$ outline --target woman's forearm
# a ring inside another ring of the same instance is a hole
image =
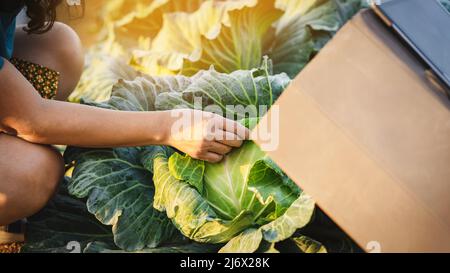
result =
[[[43,144],[57,144],[97,148],[154,145],[159,145],[166,144],[170,125],[169,112],[122,112],[63,102],[51,101],[43,101],[40,109],[36,114],[33,121],[33,130],[19,137],[32,142]]]
[[[5,133],[16,136],[32,143],[54,145],[59,144],[90,148],[102,148],[159,145],[172,146],[195,158],[211,162],[219,162],[232,148],[242,146],[243,140],[248,139],[250,131],[238,123],[226,119],[220,116],[193,110],[187,110],[164,112],[122,112],[69,103],[45,100],[41,98],[33,87],[8,61],[4,59],[5,65],[0,71],[0,133]],[[177,121],[183,121],[186,117],[195,119],[195,123],[181,126]],[[178,130],[172,132],[172,127]]]
[[[139,113],[112,111],[86,106],[42,99],[33,87],[14,66],[4,59],[4,66],[0,71],[0,131],[17,136],[32,143],[45,144],[53,144],[71,145],[85,147],[112,147],[159,144],[165,144],[168,125],[167,117],[171,117],[167,112],[159,113]]]

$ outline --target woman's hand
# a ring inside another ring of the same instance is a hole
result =
[[[215,114],[200,111],[190,110],[175,110],[168,113],[168,121],[163,126],[167,126],[166,130],[165,144],[176,148],[181,151],[186,153],[194,158],[214,163],[220,162],[232,149],[240,147],[243,143],[243,141],[248,139],[250,134],[249,130],[237,122],[227,119]]]

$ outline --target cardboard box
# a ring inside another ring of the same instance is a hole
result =
[[[450,103],[443,91],[425,72],[425,67],[375,15],[371,10],[364,10],[349,22],[293,82],[277,103],[280,113],[280,133],[279,146],[269,154],[301,188],[315,199],[320,207],[364,249],[385,252],[450,252]],[[274,114],[273,110],[261,123],[261,127],[267,127]]]

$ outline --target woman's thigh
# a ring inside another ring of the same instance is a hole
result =
[[[44,66],[60,73],[59,90],[56,99],[61,100],[65,100],[75,88],[79,80],[83,70],[84,60],[84,55],[81,43],[77,34],[67,25],[60,23],[55,23],[53,27],[49,32],[42,34],[29,34],[24,31],[24,25],[18,26],[16,30],[15,44],[13,57]]]
[[[34,214],[44,207],[47,202],[53,195],[64,173],[64,165],[61,155],[54,149],[50,147],[28,143],[20,139],[0,133],[0,226],[8,224],[15,221]]]

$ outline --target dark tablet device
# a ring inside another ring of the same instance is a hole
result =
[[[434,73],[445,86],[447,92],[450,98],[450,12],[443,2],[446,0],[388,0],[382,1],[378,0],[374,2],[373,7],[377,14],[404,39],[431,69]]]

